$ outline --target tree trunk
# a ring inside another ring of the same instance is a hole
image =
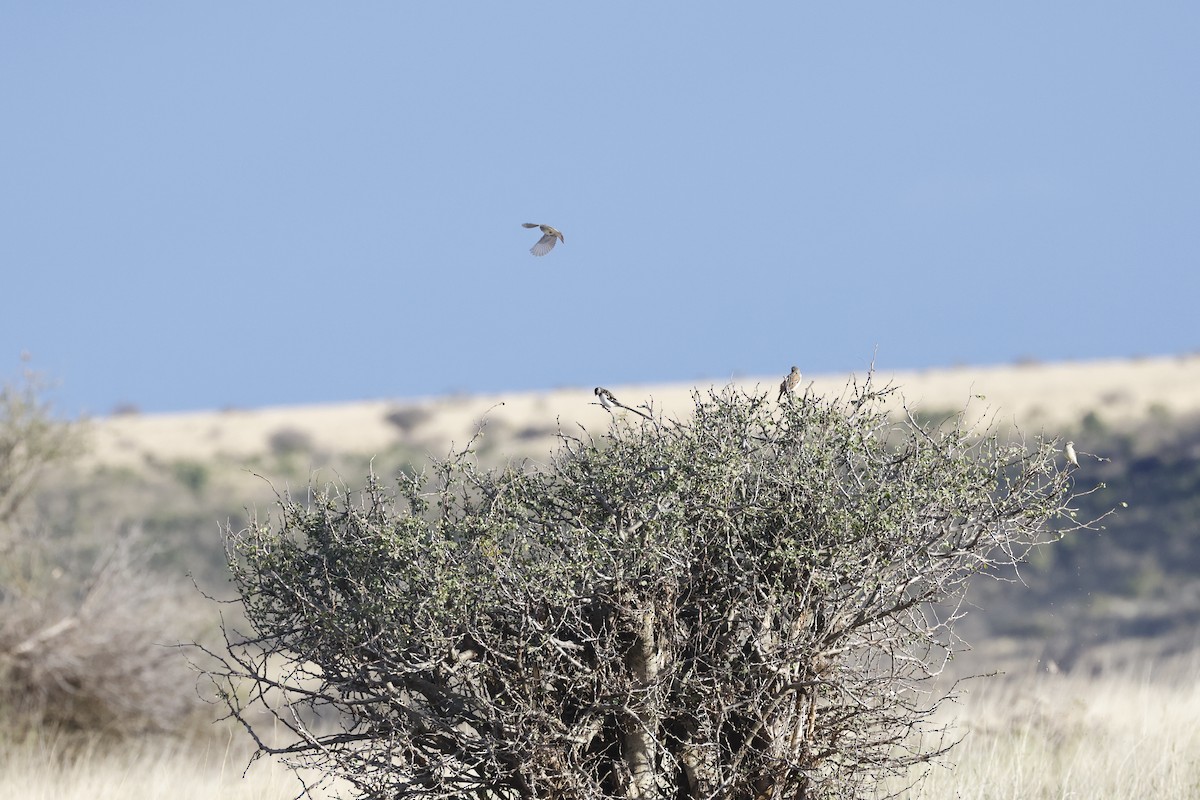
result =
[[[631,800],[651,800],[658,795],[656,778],[657,756],[657,743],[655,734],[659,721],[652,714],[627,718],[622,742],[624,758],[629,773],[626,794]],[[637,632],[628,656],[628,664],[636,691],[654,693],[653,685],[661,668],[662,654],[658,651],[655,629],[655,615],[653,609],[641,609],[637,614]],[[654,706],[647,695],[643,695],[630,704],[647,711]]]

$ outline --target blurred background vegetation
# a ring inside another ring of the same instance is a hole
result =
[[[968,635],[982,655],[987,653],[989,641],[1001,639],[1064,670],[1085,669],[1095,672],[1153,658],[1191,655],[1200,643],[1200,416],[1171,416],[1159,408],[1132,424],[1110,429],[1092,412],[1061,434],[1086,452],[1075,476],[1079,485],[1102,484],[1104,488],[1082,499],[1077,515],[1088,520],[1115,508],[1098,533],[1072,536],[1039,552],[1019,574],[1025,585],[979,580],[972,590],[980,611],[968,617]]]

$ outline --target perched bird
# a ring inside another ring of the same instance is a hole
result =
[[[615,397],[610,391],[603,387],[596,387],[593,392],[599,399],[600,405],[606,410],[611,411],[614,404],[619,404]]]
[[[539,228],[543,235],[531,249],[530,252],[535,256],[542,256],[548,253],[555,245],[557,241],[565,241],[562,233],[551,226],[542,224],[530,223],[523,223],[522,226],[526,228]]]
[[[786,394],[791,394],[800,382],[802,376],[800,371],[797,366],[792,366],[790,372],[781,383],[777,399],[777,402],[781,401]]]
[[[1075,450],[1073,441],[1068,441],[1065,446],[1064,451],[1065,456],[1069,464],[1076,467],[1079,467],[1079,463],[1077,459],[1077,455]]]

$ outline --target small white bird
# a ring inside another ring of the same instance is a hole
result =
[[[606,410],[611,411],[614,404],[618,403],[615,397],[610,391],[603,387],[596,387],[593,392],[599,399],[600,405]]]
[[[1068,441],[1065,446],[1064,451],[1065,457],[1069,464],[1075,467],[1079,467],[1079,463],[1077,459],[1077,455],[1075,450],[1073,441]]]
[[[566,242],[562,233],[551,226],[542,224],[532,223],[523,223],[522,226],[526,228],[539,228],[544,235],[535,244],[530,251],[534,256],[542,256],[550,252],[558,241]]]
[[[792,366],[790,371],[780,385],[777,402],[781,401],[785,395],[793,392],[796,386],[800,383],[802,376],[800,371],[797,366]]]

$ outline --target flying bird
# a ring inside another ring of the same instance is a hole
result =
[[[542,256],[550,252],[558,241],[566,242],[562,233],[553,227],[548,225],[533,223],[523,223],[522,226],[529,229],[536,228],[540,229],[543,235],[529,251],[535,256]]]
[[[1069,464],[1075,467],[1079,467],[1079,463],[1077,459],[1077,455],[1075,450],[1073,441],[1068,441],[1065,446],[1064,451],[1065,456]]]
[[[802,375],[798,367],[792,366],[790,371],[780,385],[777,402],[782,401],[783,397],[792,393],[801,380]]]
[[[593,392],[599,399],[600,405],[606,410],[611,411],[614,404],[618,404],[618,402],[613,394],[607,389],[603,387],[596,387]]]

